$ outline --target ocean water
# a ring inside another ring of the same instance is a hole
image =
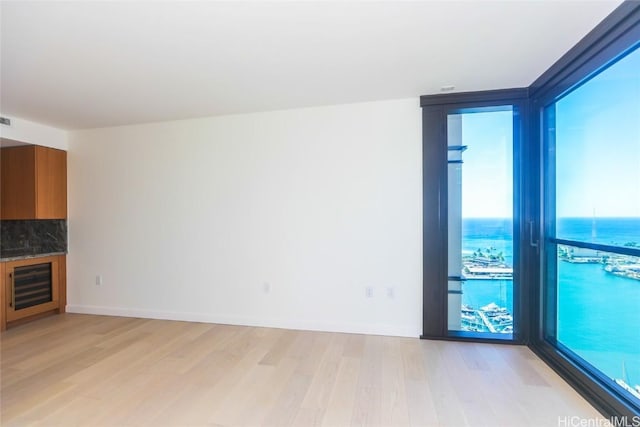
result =
[[[559,261],[558,266],[558,340],[580,356],[610,377],[623,379],[632,385],[640,385],[640,281],[612,275],[604,271],[600,264],[575,264]]]
[[[557,222],[557,227],[556,234],[558,238],[570,240],[579,240],[615,246],[623,246],[628,243],[635,243],[640,245],[640,218],[560,218]]]
[[[479,249],[495,248],[496,253],[502,252],[508,265],[513,266],[512,223],[510,219],[486,219],[464,219],[463,224],[463,243],[462,247],[463,253],[471,253]],[[513,284],[511,280],[469,280],[463,283],[462,303],[477,309],[493,302],[513,313]]]
[[[620,378],[632,385],[640,385],[640,281],[612,275],[604,271],[602,264],[574,264],[558,260],[558,340],[610,378]],[[565,239],[587,241],[620,246],[631,243],[640,244],[640,218],[564,218],[558,220],[557,237]],[[511,221],[499,219],[466,219],[463,223],[463,252],[492,247],[503,252],[508,263],[512,266]],[[479,307],[494,302],[513,311],[513,281],[469,280],[463,285],[463,304]]]

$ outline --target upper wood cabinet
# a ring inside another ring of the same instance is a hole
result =
[[[7,147],[0,149],[0,218],[4,220],[45,219],[64,219],[67,215],[67,160],[65,151],[39,146],[30,145],[28,146]]]

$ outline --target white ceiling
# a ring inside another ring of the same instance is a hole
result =
[[[410,97],[440,92],[442,86],[455,85],[455,92],[527,86],[622,2],[618,0],[602,1],[475,1],[290,2],[189,2],[183,1],[61,2],[1,1],[1,77],[0,108],[2,113],[66,129],[88,128],[216,115]]]

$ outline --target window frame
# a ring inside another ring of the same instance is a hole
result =
[[[545,276],[557,277],[557,244],[563,244],[637,256],[639,251],[626,248],[555,238],[555,195],[550,193],[555,191],[555,159],[547,144],[556,144],[552,135],[544,134],[548,126],[545,110],[556,103],[560,98],[574,90],[639,44],[640,36],[640,3],[625,1],[582,40],[530,86],[531,126],[529,145],[537,147],[539,161],[538,232],[542,238],[537,291],[533,293],[532,308],[532,323],[530,348],[567,381],[601,413],[608,416],[627,416],[629,420],[638,415],[640,408],[627,396],[619,392],[611,380],[566,347],[547,334],[549,330],[556,331],[557,301],[555,281],[545,280]],[[544,236],[554,236],[551,240]]]
[[[420,96],[423,118],[423,309],[423,339],[429,339],[516,344],[528,343],[529,327],[529,311],[525,296],[529,294],[529,285],[523,273],[529,250],[525,247],[525,234],[523,229],[526,219],[523,213],[523,199],[521,195],[524,187],[525,167],[524,139],[528,128],[528,90],[521,88],[489,91]],[[447,116],[451,114],[504,106],[512,106],[514,119],[513,140],[513,186],[514,208],[513,212],[514,286],[514,333],[509,337],[496,334],[448,330],[447,320],[448,316],[447,255],[448,248],[447,225],[448,204],[447,199]]]

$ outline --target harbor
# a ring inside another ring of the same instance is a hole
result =
[[[463,305],[461,320],[463,330],[478,332],[503,333],[513,333],[513,316],[507,309],[492,302],[489,304],[478,309],[475,309],[468,305]]]
[[[605,272],[612,275],[636,280],[640,280],[640,260],[638,257],[614,254],[595,250],[566,246],[558,246],[558,258],[563,261],[574,264],[600,264]],[[630,246],[635,247],[636,243],[628,243],[624,246]]]
[[[593,250],[567,245],[558,245],[557,258],[557,340],[608,377],[630,398],[640,400],[640,367],[638,356],[637,328],[629,326],[640,324],[640,311],[637,306],[640,301],[640,257]],[[490,334],[493,329],[497,334],[514,332],[513,319],[505,318],[498,320],[500,313],[515,316],[513,296],[514,284],[512,236],[509,223],[505,227],[496,219],[475,219],[464,222],[462,245],[457,272],[461,279],[459,303],[460,317],[457,330],[469,331]],[[640,248],[640,218],[623,218],[597,219],[597,231],[590,217],[559,220],[558,231],[565,239],[628,248]]]
[[[478,249],[471,253],[463,255],[462,260],[463,265],[462,272],[462,277],[466,280],[512,280],[513,276],[513,268],[507,264],[506,260],[502,252],[498,252],[493,246],[485,249]]]
[[[498,251],[495,247],[490,246],[484,249],[479,249],[465,253],[462,257],[462,265],[461,278],[465,281],[473,280],[480,285],[487,279],[495,284],[513,280],[513,268],[508,264],[502,251]],[[505,306],[506,302],[506,294],[503,298],[496,294],[497,299],[476,308],[471,304],[462,304],[460,324],[462,330],[477,332],[502,333],[513,333],[513,315]]]

